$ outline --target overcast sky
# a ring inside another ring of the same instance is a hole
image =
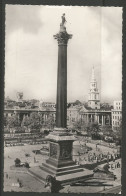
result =
[[[58,46],[57,42],[53,37],[54,34],[58,33],[62,14],[66,12],[66,18],[67,22],[66,27],[68,33],[73,34],[73,38],[68,43],[68,88],[68,101],[73,101],[78,99],[81,101],[87,101],[90,83],[92,66],[94,66],[95,70],[95,75],[98,82],[98,86],[100,93],[101,101],[110,102],[121,99],[122,87],[122,8],[114,7],[101,7],[57,6],[43,6],[21,5],[6,5],[6,18],[5,59],[5,95],[15,99],[17,90],[24,92],[24,99],[29,99],[33,98],[40,99],[44,101],[56,101],[56,95],[57,72],[58,50]]]

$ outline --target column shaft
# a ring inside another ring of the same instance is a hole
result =
[[[63,44],[65,45],[59,45],[58,48],[58,68],[57,85],[57,96],[56,113],[56,127],[59,127],[66,128],[67,124],[67,120],[66,122],[67,116],[67,45]]]

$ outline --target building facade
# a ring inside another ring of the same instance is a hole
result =
[[[83,107],[80,111],[80,114],[81,120],[87,123],[96,123],[96,122],[100,125],[102,126],[109,125],[110,127],[111,123],[111,112],[110,110],[94,109],[95,110],[91,109],[87,109]]]
[[[113,106],[114,104],[114,109],[112,111],[112,130],[117,130],[120,126],[122,122],[122,101],[114,101]]]
[[[71,107],[67,109],[67,126],[69,127],[73,125],[74,123],[80,119],[80,115],[79,110],[80,112],[80,107],[76,106],[71,106]]]

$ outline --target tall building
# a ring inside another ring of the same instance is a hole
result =
[[[114,101],[114,105],[113,103],[114,107],[114,109],[112,111],[112,128],[113,130],[117,130],[121,123],[122,119],[122,101]]]
[[[93,109],[100,109],[100,103],[99,92],[97,86],[97,82],[95,78],[94,67],[92,69],[92,74],[90,84],[89,96],[88,101],[88,106]]]

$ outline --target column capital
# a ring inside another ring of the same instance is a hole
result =
[[[69,34],[65,31],[61,32],[61,31],[55,35],[53,35],[54,39],[57,39],[58,43],[58,45],[67,45],[68,41],[68,40],[72,38],[72,34]]]

